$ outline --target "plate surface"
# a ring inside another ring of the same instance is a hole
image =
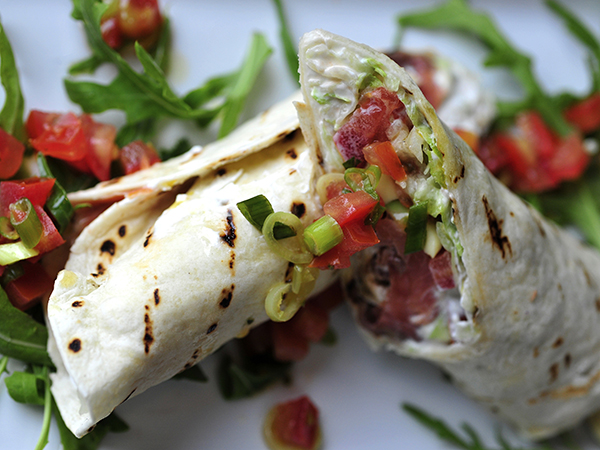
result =
[[[353,325],[348,311],[343,307],[334,314],[333,325],[338,335],[338,343],[333,347],[313,346],[308,358],[295,367],[292,387],[276,386],[251,399],[227,403],[219,397],[215,381],[215,361],[210,358],[200,364],[211,379],[206,385],[183,381],[170,381],[126,402],[116,410],[131,428],[127,433],[107,435],[100,448],[104,450],[171,449],[264,449],[261,433],[262,420],[267,410],[276,402],[308,393],[320,409],[326,450],[376,449],[415,449],[430,450],[444,448],[438,439],[411,419],[399,408],[402,402],[414,403],[456,427],[465,421],[472,425],[492,447],[496,447],[493,438],[497,424],[488,412],[466,398],[445,381],[438,369],[424,362],[405,359],[389,354],[370,352]],[[184,92],[200,84],[210,76],[233,70],[241,63],[253,32],[263,32],[275,50],[263,72],[243,117],[249,118],[297,89],[287,70],[278,37],[278,23],[272,1],[219,0],[208,3],[191,0],[171,0],[163,3],[172,22],[174,54],[171,79],[176,90]],[[70,2],[0,0],[0,11],[2,22],[13,46],[20,72],[27,110],[36,109],[60,111],[77,110],[67,99],[62,82],[69,64],[88,55],[83,29],[70,16]],[[513,43],[533,56],[536,73],[548,89],[584,92],[588,87],[585,53],[541,1],[505,0],[477,0],[473,5],[491,12]],[[397,35],[395,19],[398,13],[438,3],[434,1],[400,0],[367,1],[313,0],[289,1],[285,5],[291,30],[295,38],[315,28],[323,28],[381,49],[391,48]],[[520,92],[511,77],[499,70],[482,70],[481,63],[484,51],[473,41],[443,32],[420,32],[411,30],[404,35],[403,44],[410,48],[433,47],[480,73],[484,84],[505,98],[518,98]],[[17,404],[8,397],[5,386],[0,383],[0,448],[14,450],[34,448],[41,425],[42,409]],[[567,3],[600,36],[600,3],[596,0],[572,0]],[[192,134],[197,143],[207,143],[213,136],[214,130]],[[53,426],[48,449],[58,449],[60,445],[57,429]],[[119,115],[106,114],[106,120],[120,121]],[[509,440],[517,440],[508,429],[504,431]]]

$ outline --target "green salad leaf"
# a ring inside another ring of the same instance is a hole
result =
[[[45,365],[51,367],[53,366],[46,349],[46,345],[48,334],[46,327],[35,320],[27,314],[17,309],[11,304],[5,291],[0,286],[0,317],[3,317],[0,321],[0,354],[18,359],[25,362]]]
[[[18,72],[12,49],[9,41],[1,24],[0,25],[0,80],[5,92],[5,100],[4,105],[0,113],[0,127],[5,131],[23,142],[26,137],[23,123],[24,107],[24,101],[20,85]]]
[[[289,70],[290,75],[296,83],[299,83],[299,65],[298,52],[291,35],[282,0],[273,0],[275,4],[277,14],[280,26],[280,39],[284,49],[285,57]]]

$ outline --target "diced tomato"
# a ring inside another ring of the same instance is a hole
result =
[[[105,181],[111,178],[110,174],[111,162],[118,156],[118,149],[115,142],[117,131],[115,126],[94,121],[89,115],[85,114],[82,117],[88,150],[84,159],[88,170],[82,170],[85,172],[90,171],[99,181]]]
[[[548,128],[538,113],[530,111],[525,111],[517,116],[514,127],[506,131],[494,133],[483,142],[478,154],[488,169],[509,185],[512,189],[522,192],[540,192],[557,187],[562,181],[571,180],[580,176],[587,166],[590,160],[590,155],[586,152],[581,136],[577,131],[565,137],[561,137]]]
[[[42,206],[34,205],[34,207],[43,226],[43,232],[40,241],[34,248],[41,254],[51,251],[64,243],[65,241],[55,226],[52,220],[44,210]]]
[[[385,141],[367,145],[363,150],[365,160],[370,164],[378,166],[384,174],[388,175],[396,181],[402,181],[406,179],[406,173],[403,166],[390,141]]]
[[[291,332],[289,325],[286,321],[285,323],[272,323],[271,326],[274,357],[279,361],[285,362],[294,361],[299,361],[305,358],[309,351],[309,342],[306,338],[299,334]]]
[[[342,227],[348,223],[354,221],[363,221],[376,205],[379,202],[364,191],[357,191],[340,195],[326,202],[323,206],[324,213],[333,217],[338,223]]]
[[[24,270],[24,274],[5,285],[5,290],[12,304],[17,308],[24,311],[30,308],[39,302],[41,296],[50,291],[53,286],[53,280],[46,272],[40,264],[35,264],[21,263]]]
[[[132,142],[121,149],[119,156],[120,162],[125,174],[130,174],[147,168],[160,161],[158,154],[155,149],[151,144],[147,144],[142,141],[138,140]]]
[[[345,224],[342,228],[344,235],[342,242],[324,254],[314,258],[309,266],[321,269],[340,269],[350,267],[350,257],[355,253],[378,243],[379,240],[371,225],[366,225],[360,221],[353,221]]]
[[[123,35],[129,39],[136,40],[149,36],[159,30],[162,23],[162,19],[157,0],[120,0],[119,25]]]
[[[45,155],[69,161],[74,161],[82,159],[85,155],[87,150],[86,140],[81,119],[72,113],[60,114],[48,113],[44,116],[42,112],[40,115],[38,111],[32,120],[31,126],[28,119],[27,131],[31,129],[30,142],[34,148]],[[41,127],[43,131],[37,135],[40,129],[39,120],[43,118],[45,119]]]
[[[10,217],[9,205],[22,198],[28,198],[34,206],[39,206],[43,207],[55,183],[55,179],[35,177],[23,180],[6,181],[0,182],[0,216]]]
[[[339,281],[330,285],[328,288],[312,297],[308,300],[307,304],[313,303],[328,312],[332,311],[334,309],[342,303],[343,299],[343,292],[342,287]]]
[[[564,115],[566,119],[583,133],[590,133],[599,129],[600,127],[600,93],[594,93],[589,97],[571,106],[565,110]]]
[[[7,179],[13,177],[19,169],[21,165],[25,148],[21,142],[10,134],[0,128],[0,179]]]
[[[312,450],[316,448],[320,436],[319,413],[316,407],[306,395],[302,397],[276,405],[271,411],[267,417],[265,425],[265,433],[269,446],[273,449],[284,447],[286,448],[304,450]],[[269,442],[272,438],[275,442]]]
[[[378,88],[362,95],[359,105],[350,118],[334,135],[334,142],[345,160],[354,158],[364,162],[363,148],[374,141],[382,141],[387,140],[386,131],[389,126],[394,114],[398,115],[400,110],[404,109],[404,106],[395,94],[384,88]]]
[[[294,316],[288,323],[291,332],[298,335],[311,342],[319,342],[326,334],[329,324],[329,319],[328,312],[315,303],[308,301]]]
[[[101,22],[101,29],[102,37],[104,40],[111,48],[116,49],[120,48],[123,44],[124,41],[121,29],[119,23],[118,17],[114,16],[111,17],[103,18]]]

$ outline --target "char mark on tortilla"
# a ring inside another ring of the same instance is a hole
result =
[[[512,255],[512,247],[508,237],[504,235],[502,230],[503,220],[497,218],[490,206],[487,197],[483,195],[482,200],[485,208],[488,224],[493,245],[497,246],[502,254],[502,258],[505,259],[507,251]]]
[[[225,231],[220,235],[221,239],[228,245],[232,248],[236,247],[235,246],[236,232],[236,227],[234,223],[232,210],[228,209],[227,213],[226,222],[227,222]]]
[[[145,313],[144,318],[145,326],[145,330],[143,339],[144,345],[144,350],[147,355],[151,349],[150,348],[154,341],[153,332],[153,324],[148,313]]]

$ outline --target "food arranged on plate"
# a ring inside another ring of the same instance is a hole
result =
[[[64,448],[98,444],[106,433],[127,428],[113,412],[121,403],[174,376],[205,379],[196,363],[226,346],[238,344],[236,358],[221,350],[221,394],[230,399],[247,397],[278,380],[290,379],[291,363],[305,359],[311,344],[332,339],[328,316],[344,296],[357,325],[371,347],[434,362],[466,393],[531,440],[545,439],[572,428],[598,409],[598,331],[600,287],[600,216],[597,141],[600,124],[600,44],[573,14],[552,0],[547,4],[591,51],[592,92],[583,96],[546,94],[534,77],[529,59],[510,45],[487,15],[472,10],[464,0],[448,0],[435,8],[399,17],[401,27],[445,28],[474,35],[490,50],[488,64],[508,67],[524,87],[525,99],[516,103],[497,102],[470,71],[435,52],[379,51],[321,29],[304,34],[297,52],[286,25],[282,3],[275,2],[293,77],[299,57],[300,91],[238,127],[239,115],[271,50],[262,34],[255,34],[242,66],[234,72],[217,76],[180,97],[170,86],[164,71],[168,58],[170,23],[155,1],[74,2],[73,17],[82,22],[93,55],[71,66],[64,88],[83,113],[25,110],[14,56],[4,30],[0,30],[0,60],[6,100],[0,115],[0,300],[0,370],[11,397],[20,402],[44,405],[44,424],[37,448],[46,446],[52,414],[56,419]],[[264,436],[269,448],[320,448],[327,433],[319,424],[318,399],[301,396],[273,407],[264,422]],[[218,140],[200,147],[183,140],[169,151],[151,145],[161,119],[192,121],[203,127],[218,122]],[[110,63],[118,73],[108,85],[76,78]],[[93,114],[116,109],[126,113],[122,128],[96,120]],[[438,431],[441,423],[411,405],[404,410]],[[8,357],[28,363],[25,370],[7,370]],[[142,70],[134,69],[125,53],[132,49]]]

